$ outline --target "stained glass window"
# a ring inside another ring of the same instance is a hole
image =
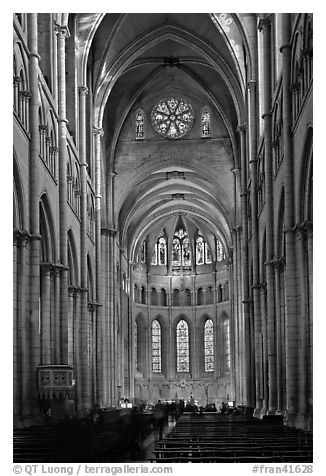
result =
[[[174,238],[172,244],[172,267],[180,267],[181,265],[187,267],[191,266],[191,252],[190,243],[186,231],[182,228],[178,228],[174,234]]]
[[[181,246],[179,238],[174,238],[172,244],[172,266],[181,266]]]
[[[181,98],[170,97],[160,100],[154,107],[151,114],[151,119],[154,130],[160,135],[172,139],[177,139],[186,135],[192,128],[194,120],[194,111],[191,105]]]
[[[197,238],[196,243],[196,264],[199,265],[204,264],[204,240],[201,236]]]
[[[225,364],[226,372],[230,370],[231,361],[230,342],[230,330],[229,319],[225,319],[223,323],[224,337],[224,346],[225,360]]]
[[[155,319],[152,323],[152,368],[153,372],[158,373],[162,372],[161,371],[161,327],[158,321],[156,320]]]
[[[166,237],[164,229],[159,235],[157,240],[154,246],[151,263],[153,265],[166,265],[167,263],[167,242]]]
[[[153,265],[157,265],[157,248],[156,244],[155,244],[152,256],[151,263]]]
[[[177,326],[176,332],[177,346],[177,372],[189,372],[189,334],[188,325],[185,320],[180,320]]]
[[[202,136],[202,138],[209,138],[211,134],[211,123],[209,110],[208,112],[207,110],[202,113],[201,118]]]
[[[145,263],[146,259],[146,241],[143,241],[138,254],[137,257],[137,261],[140,262]]]
[[[216,242],[216,257],[217,261],[222,261],[225,257],[224,249],[222,244],[220,240],[217,237]]]
[[[212,263],[211,251],[210,250],[208,243],[205,243],[205,260],[206,264],[208,264]]]
[[[214,330],[213,323],[211,319],[207,319],[205,323],[204,330],[204,350],[205,368],[205,372],[213,372],[214,370]]]
[[[196,263],[197,265],[210,264],[212,263],[212,258],[210,249],[208,243],[204,240],[203,236],[199,235],[196,240]]]
[[[189,239],[187,238],[186,237],[183,241],[182,246],[183,250],[182,263],[183,266],[190,266],[191,264],[191,256]]]
[[[136,127],[135,136],[136,140],[140,140],[144,139],[144,114],[142,110],[141,109],[136,112],[135,127]]]
[[[166,265],[166,240],[164,237],[160,237],[158,242],[158,246],[159,264],[162,265]]]

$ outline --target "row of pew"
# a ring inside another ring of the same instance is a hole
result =
[[[312,434],[301,430],[285,427],[282,422],[266,419],[260,420],[209,413],[198,414],[194,413],[184,413],[170,432],[157,442],[153,454],[152,462],[165,463],[193,463],[197,462],[216,463],[220,462],[225,463],[277,462],[298,463],[312,462],[313,455]]]

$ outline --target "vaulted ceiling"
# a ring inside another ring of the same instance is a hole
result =
[[[194,224],[207,232],[218,235],[228,245],[231,241],[231,230],[234,225],[239,196],[233,172],[239,162],[237,126],[242,123],[245,115],[245,88],[250,60],[245,33],[245,15],[218,14],[166,13],[140,14],[78,14],[80,76],[90,80],[93,98],[93,124],[104,129],[105,150],[103,154],[102,179],[103,196],[113,225],[119,228],[122,245],[128,244],[130,255],[151,230],[159,231],[173,216],[183,213]],[[191,131],[182,139],[169,139],[159,136],[153,129],[150,119],[153,107],[162,97],[183,97],[193,106],[196,120]],[[145,141],[135,141],[134,118],[137,108],[142,108],[146,115]],[[211,138],[207,140],[200,137],[200,112],[205,107],[210,110],[212,126]],[[113,196],[109,189],[113,175]]]

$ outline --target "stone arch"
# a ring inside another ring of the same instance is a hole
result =
[[[68,274],[68,279],[69,285],[72,285],[77,286],[79,282],[79,274],[78,261],[78,257],[74,235],[72,229],[68,229],[68,245],[67,249],[68,255],[68,265],[69,269]]]
[[[41,246],[41,253],[40,260],[44,262],[56,262],[56,257],[54,225],[50,206],[48,197],[45,191],[41,197],[39,205],[39,227],[40,233],[42,237]]]
[[[20,171],[15,151],[14,149],[13,166],[13,182],[14,180],[13,187],[13,225],[14,229],[18,229],[23,230],[25,225],[25,213],[23,195],[23,190]]]

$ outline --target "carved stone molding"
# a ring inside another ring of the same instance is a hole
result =
[[[56,24],[55,23],[54,30],[57,35],[59,39],[67,39],[70,37],[70,33],[68,28],[67,26],[63,26]]]
[[[100,136],[101,138],[104,134],[104,132],[102,128],[100,128],[93,126],[93,134],[96,136]]]
[[[73,367],[68,365],[40,365],[37,370],[38,384],[38,390],[40,398],[64,398],[66,392],[70,391],[74,389],[75,381],[73,377]]]
[[[81,86],[77,89],[79,89],[79,92],[80,96],[87,96],[89,92],[89,90],[87,86]]]

